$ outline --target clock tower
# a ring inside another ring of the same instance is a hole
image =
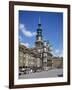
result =
[[[39,21],[37,31],[36,37],[36,41],[35,44],[37,48],[38,46],[38,48],[43,46],[43,42],[42,33],[42,29],[41,25],[40,18],[39,16]]]

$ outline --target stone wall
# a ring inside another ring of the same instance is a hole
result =
[[[52,68],[63,68],[63,59],[61,58],[53,58],[52,61]]]

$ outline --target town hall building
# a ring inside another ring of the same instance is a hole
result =
[[[57,57],[56,58],[56,59],[54,57],[52,53],[52,47],[51,47],[49,42],[43,39],[42,28],[41,21],[40,23],[40,19],[39,17],[38,29],[37,27],[36,35],[36,39],[34,43],[35,43],[35,47],[33,48],[29,48],[25,46],[20,43],[19,46],[19,70],[20,70],[24,69],[22,70],[27,71],[28,74],[28,71],[31,72],[29,71],[34,72],[48,70],[50,69],[59,67],[60,68],[64,67],[63,66],[63,58]],[[56,65],[54,65],[55,63],[54,64],[54,60],[56,62],[57,59],[58,64],[57,62]],[[58,66],[56,67],[54,66],[56,66]]]

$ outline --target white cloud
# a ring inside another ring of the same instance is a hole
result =
[[[61,51],[59,55],[61,57],[63,57],[63,51]]]
[[[57,49],[53,51],[53,55],[56,56],[62,57],[63,55],[63,50],[59,49]]]
[[[19,27],[19,28],[25,36],[30,37],[32,37],[36,35],[36,32],[32,32],[26,29],[25,25],[24,24],[20,24]]]
[[[57,54],[61,51],[58,49],[56,49],[55,52]]]
[[[21,43],[21,45],[23,45],[29,48],[29,43]]]
[[[22,24],[20,24],[19,27],[20,29],[24,29],[24,25]]]
[[[19,41],[22,42],[22,38],[23,37],[19,36]]]

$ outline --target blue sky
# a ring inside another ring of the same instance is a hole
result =
[[[49,40],[51,45],[52,45],[54,54],[59,55],[57,56],[62,56],[63,52],[63,13],[51,12],[45,12],[31,11],[19,11],[19,38],[20,42],[27,46],[28,47],[34,47],[35,43],[36,38],[35,40],[36,31],[38,27],[39,17],[40,17],[42,28],[43,39],[45,40]]]

